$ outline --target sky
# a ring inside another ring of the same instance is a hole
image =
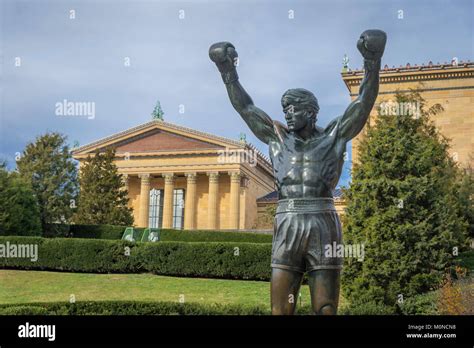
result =
[[[160,1],[101,0],[91,1],[42,1],[0,0],[0,159],[7,161],[9,168],[14,168],[16,155],[38,136],[53,131],[66,135],[70,144],[77,142],[82,145],[149,121],[156,101],[160,101],[166,121],[237,140],[241,132],[245,133],[248,141],[267,155],[269,149],[253,135],[229,102],[226,91],[215,65],[208,58],[208,47],[215,42],[228,41],[233,43],[239,55],[238,71],[241,82],[258,106],[275,119],[285,121],[280,104],[281,95],[289,88],[305,88],[312,91],[319,100],[318,126],[326,126],[332,118],[342,115],[350,102],[349,93],[341,78],[342,58],[347,53],[350,68],[357,69],[362,66],[362,58],[356,47],[357,39],[365,29],[383,29],[389,37],[381,65],[396,65],[448,62],[453,58],[472,61],[474,57],[473,37],[474,13],[472,0],[449,1],[445,0],[393,1],[372,0],[292,1],[263,0],[259,1]],[[94,103],[94,117],[77,115],[57,115],[57,104],[65,101]],[[346,185],[350,179],[350,161],[347,161],[339,185]]]

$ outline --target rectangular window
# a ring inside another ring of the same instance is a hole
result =
[[[163,206],[163,199],[164,197],[163,190],[153,189],[150,192],[149,215],[149,228],[162,228]]]
[[[184,201],[185,197],[184,193],[184,189],[175,189],[173,195],[173,228],[178,229],[183,229],[184,225]]]

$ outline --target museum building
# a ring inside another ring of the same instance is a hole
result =
[[[269,159],[250,144],[206,133],[157,119],[77,148],[73,152],[73,157],[81,163],[90,155],[112,148],[116,151],[115,163],[124,178],[124,185],[128,188],[130,205],[133,209],[135,225],[139,227],[190,229],[248,230],[256,228],[257,212],[257,198],[274,191],[273,173]]]

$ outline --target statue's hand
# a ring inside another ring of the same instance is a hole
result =
[[[216,64],[218,68],[221,73],[226,73],[235,70],[237,63],[238,55],[234,47],[231,43],[227,42],[220,42],[212,45],[209,50],[209,56],[212,61]]]
[[[357,43],[357,47],[365,59],[376,60],[381,58],[383,54],[387,38],[386,33],[380,30],[366,30],[361,34],[360,38]]]

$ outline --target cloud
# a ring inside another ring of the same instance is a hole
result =
[[[312,90],[318,97],[321,108],[320,123],[324,125],[344,111],[351,100],[340,76],[343,54],[349,55],[351,68],[361,67],[362,60],[354,44],[363,29],[377,27],[385,30],[389,36],[384,62],[390,65],[450,60],[454,55],[463,60],[472,58],[472,1],[458,1],[456,6],[447,6],[443,0],[378,2],[370,1],[203,1],[199,2],[179,1],[103,1],[91,2],[61,1],[21,2],[5,0],[1,7],[3,66],[1,125],[0,155],[10,159],[36,136],[48,130],[59,131],[84,144],[147,121],[157,99],[161,100],[166,120],[208,132],[237,139],[241,131],[263,152],[267,153],[267,147],[256,139],[231,106],[217,70],[208,59],[208,48],[213,42],[227,40],[235,44],[241,59],[239,70],[242,83],[257,104],[273,117],[284,120],[280,105],[281,94],[288,88],[303,87]],[[64,100],[96,102],[96,119],[58,117],[54,115],[54,103]],[[22,57],[22,67],[14,67],[15,57]],[[178,114],[179,105],[185,105],[185,114]],[[404,10],[404,19],[397,19],[399,9]],[[69,19],[71,9],[75,11],[75,19]],[[130,59],[130,67],[123,66],[126,58]],[[289,10],[294,10],[294,19],[289,18]]]

